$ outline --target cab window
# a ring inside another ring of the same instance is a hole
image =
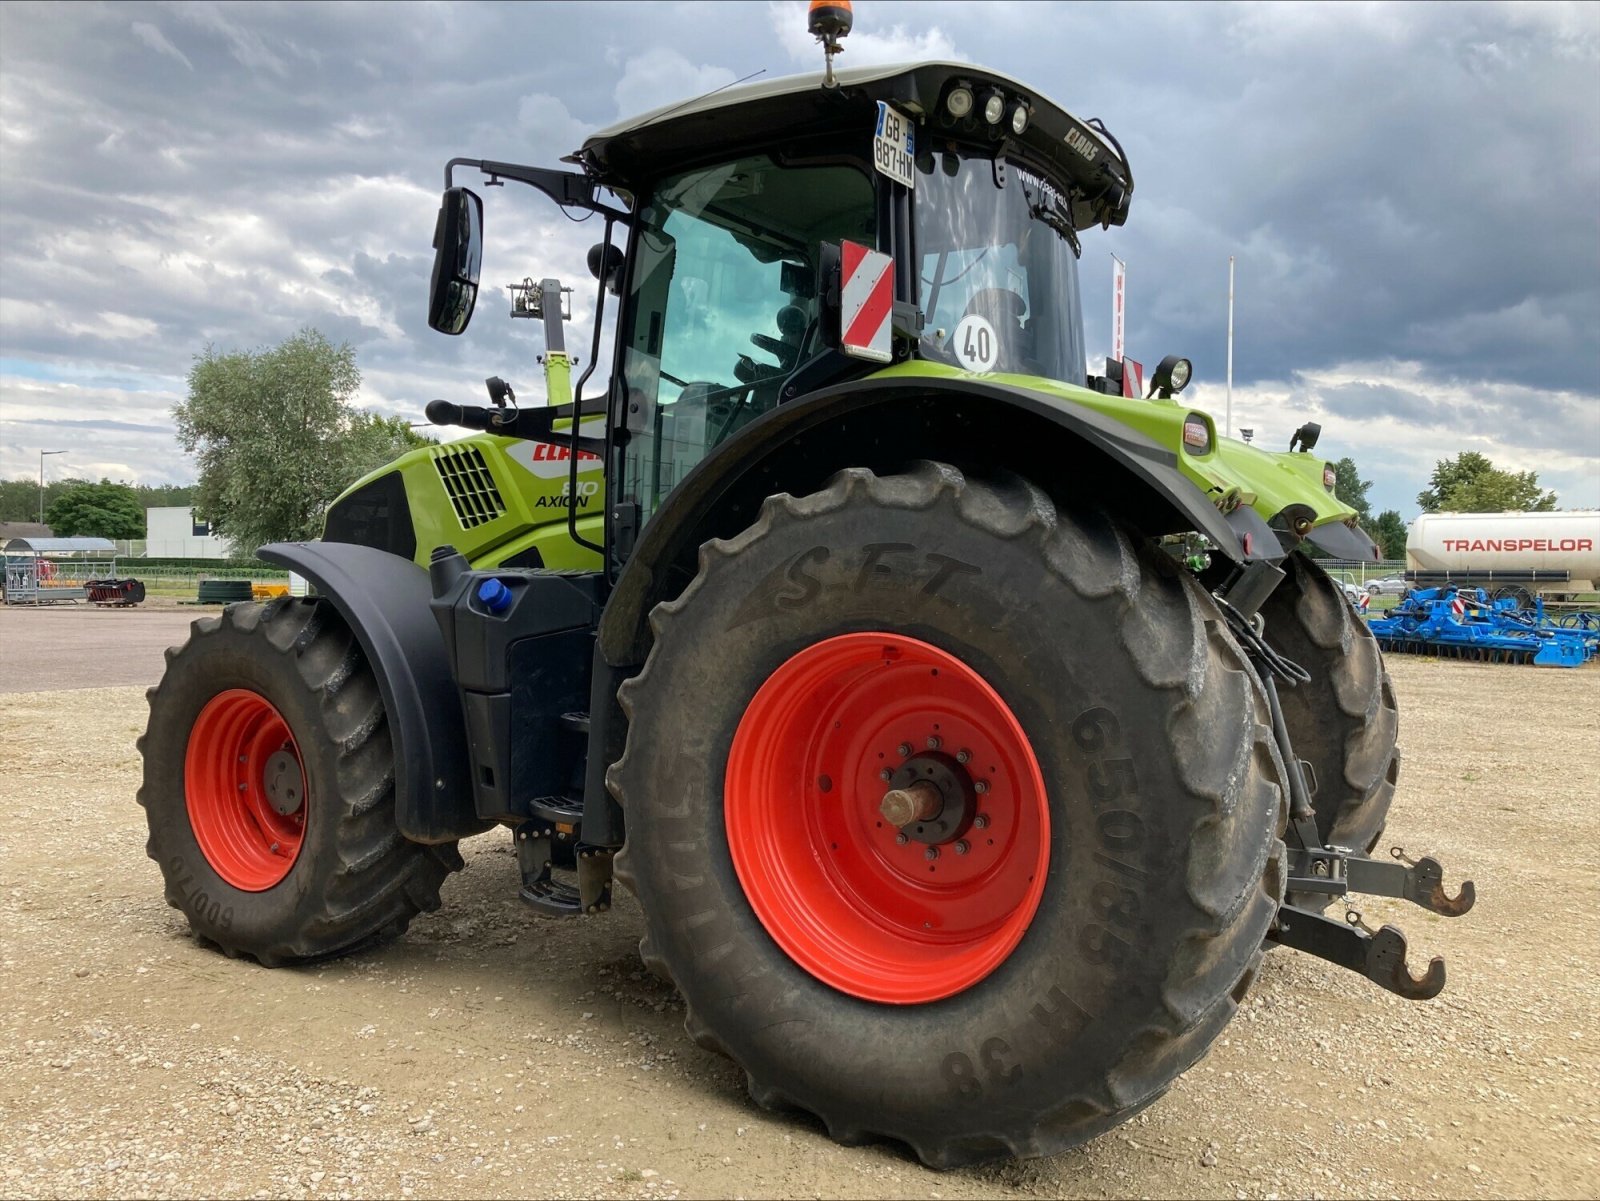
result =
[[[781,165],[764,155],[675,175],[662,182],[641,210],[636,262],[631,283],[623,370],[633,436],[625,455],[623,493],[640,504],[643,518],[721,440],[776,405],[783,379],[820,348],[816,276],[819,244],[846,239],[876,245],[874,190],[871,178],[858,167],[837,164]]]

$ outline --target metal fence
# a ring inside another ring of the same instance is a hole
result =
[[[1329,558],[1318,560],[1319,565],[1336,579],[1363,587],[1368,581],[1393,576],[1403,576],[1406,566],[1405,560],[1362,561]]]
[[[116,560],[102,559],[7,554],[4,563],[4,602],[9,605],[20,604],[44,604],[88,599],[88,581],[108,579],[116,576]]]

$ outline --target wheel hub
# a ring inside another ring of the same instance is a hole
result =
[[[891,774],[888,790],[879,811],[911,841],[935,845],[954,842],[967,832],[976,811],[976,793],[972,777],[954,756],[935,751],[914,755]],[[913,799],[909,817],[894,820],[908,809],[898,797]],[[893,816],[884,809],[895,796]]]
[[[264,770],[262,783],[266,798],[275,812],[283,816],[294,814],[300,810],[304,802],[303,780],[298,759],[290,749],[284,748],[272,754],[267,760]]]

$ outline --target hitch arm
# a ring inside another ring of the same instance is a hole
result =
[[[1433,957],[1421,979],[1413,976],[1407,964],[1407,943],[1404,934],[1396,927],[1385,924],[1375,934],[1355,925],[1338,922],[1319,914],[1284,906],[1280,909],[1277,923],[1267,940],[1314,955],[1358,973],[1391,992],[1410,1000],[1428,1000],[1438,995],[1447,981],[1443,958]]]
[[[1444,889],[1442,865],[1430,856],[1412,862],[1398,845],[1390,849],[1394,862],[1372,859],[1338,848],[1299,848],[1291,849],[1289,891],[1341,896],[1353,893],[1403,898],[1427,910],[1449,917],[1462,916],[1475,904],[1475,889],[1472,881],[1464,881],[1457,896],[1451,898]]]

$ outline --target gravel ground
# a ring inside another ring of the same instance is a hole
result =
[[[375,952],[312,968],[269,971],[201,949],[162,898],[158,870],[144,855],[134,742],[146,718],[142,690],[161,670],[154,644],[178,636],[193,610],[68,613],[0,613],[0,1112],[0,1195],[118,1197],[608,1196],[1087,1197],[1593,1196],[1600,1173],[1600,1076],[1596,808],[1600,795],[1600,668],[1550,670],[1399,658],[1391,664],[1401,703],[1405,772],[1387,840],[1442,857],[1451,889],[1464,874],[1477,879],[1479,904],[1455,922],[1398,903],[1364,902],[1368,923],[1393,919],[1411,934],[1414,961],[1446,953],[1451,982],[1435,1002],[1406,1003],[1324,963],[1282,950],[1270,955],[1246,1008],[1207,1057],[1144,1115],[1081,1150],[1050,1159],[935,1175],[892,1147],[838,1148],[806,1120],[765,1115],[745,1099],[740,1072],[688,1042],[676,998],[638,966],[639,910],[626,896],[606,918],[556,924],[537,920],[515,900],[516,864],[500,832],[466,843],[468,870],[446,884],[443,910],[418,920],[403,940]]]

